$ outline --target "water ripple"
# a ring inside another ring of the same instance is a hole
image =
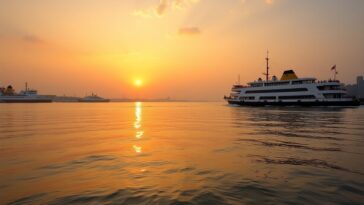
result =
[[[302,144],[298,143],[283,141],[273,142],[269,142],[260,140],[252,139],[239,139],[236,141],[241,141],[252,142],[260,144],[264,146],[271,147],[283,147],[294,148],[310,150],[317,151],[332,151],[334,152],[343,151],[339,148],[332,148],[328,147],[324,148],[312,147]]]
[[[115,205],[120,204],[233,204],[364,204],[364,165],[362,159],[364,155],[364,109],[310,108],[278,108],[274,107],[254,108],[226,106],[223,102],[212,103],[172,102],[170,103],[120,103],[90,104],[68,103],[33,105],[0,105],[0,204],[16,205],[27,204]]]
[[[308,159],[288,158],[281,158],[275,159],[259,156],[253,156],[260,158],[256,160],[258,162],[262,162],[268,164],[288,165],[293,165],[308,166],[322,168],[338,170],[357,174],[362,175],[364,175],[364,173],[363,173],[359,171],[355,171],[333,164],[327,162],[323,160],[317,159]]]
[[[34,204],[34,202],[36,202],[40,200],[46,196],[48,194],[42,193],[38,194],[37,194],[21,198],[15,201],[8,203],[8,205],[19,205],[30,204],[30,203]]]

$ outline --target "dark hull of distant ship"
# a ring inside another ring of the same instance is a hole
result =
[[[52,101],[52,99],[0,99],[0,103],[51,103]]]
[[[360,106],[360,102],[357,100],[337,101],[277,101],[270,101],[272,102],[266,101],[260,101],[256,102],[248,101],[228,100],[227,100],[229,104],[244,106],[304,106],[308,107],[319,106],[342,106],[347,107],[356,106]]]
[[[91,103],[99,103],[106,102],[110,102],[110,100],[109,99],[95,100],[89,100],[79,99],[78,102]]]

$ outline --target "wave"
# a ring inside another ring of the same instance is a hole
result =
[[[239,139],[236,141],[242,141],[258,143],[264,146],[271,147],[283,147],[294,148],[310,150],[315,151],[330,151],[334,152],[343,151],[339,148],[329,147],[319,148],[321,147],[311,147],[303,144],[291,142],[284,141],[270,142],[260,140],[252,139]]]
[[[262,162],[268,164],[288,165],[293,165],[308,166],[321,168],[332,169],[348,172],[357,174],[362,175],[364,175],[364,173],[357,171],[352,170],[333,164],[327,162],[323,160],[317,159],[308,159],[288,158],[284,158],[280,157],[275,159],[261,156],[254,155],[253,157],[259,158],[255,161],[260,162]]]

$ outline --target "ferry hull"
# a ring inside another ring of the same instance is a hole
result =
[[[229,105],[230,104],[244,106],[305,106],[309,107],[316,106],[342,106],[347,107],[356,106],[360,106],[360,102],[356,100],[348,101],[305,101],[297,102],[299,101],[293,102],[293,101],[267,102],[262,102],[264,101],[256,102],[241,101],[233,100],[228,100]]]
[[[0,99],[0,103],[51,103],[52,101],[52,99]]]

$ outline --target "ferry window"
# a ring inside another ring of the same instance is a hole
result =
[[[289,81],[285,82],[276,82],[266,83],[263,85],[268,86],[275,86],[284,85],[288,85],[289,83]]]
[[[293,92],[308,91],[307,88],[294,88],[292,89],[280,89],[264,90],[251,90],[245,92],[247,93],[266,93],[281,92]]]
[[[253,87],[262,87],[264,85],[261,83],[254,83],[250,85]]]
[[[332,85],[328,86],[318,86],[316,87],[320,90],[339,90],[342,88],[340,86],[336,85]]]
[[[325,86],[318,86],[316,87],[320,90],[324,90],[325,88]]]
[[[342,94],[324,94],[325,98],[342,98]]]
[[[276,96],[263,96],[259,98],[262,100],[275,100],[276,98]]]
[[[279,99],[315,99],[315,96],[313,95],[298,95],[294,96],[279,96]]]
[[[302,84],[302,81],[292,81],[292,84]]]

